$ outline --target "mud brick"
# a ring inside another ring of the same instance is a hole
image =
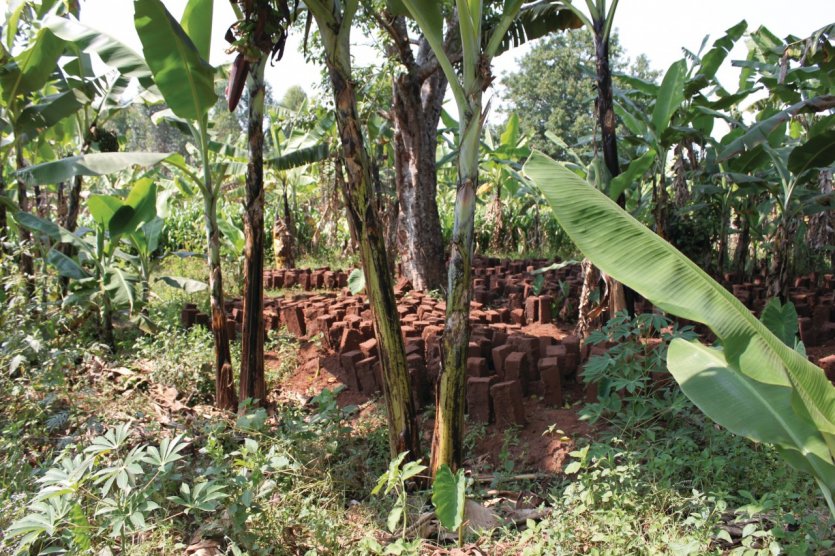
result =
[[[316,331],[321,334],[327,335],[336,318],[334,315],[328,314],[317,316],[316,321]]]
[[[346,326],[343,330],[339,345],[339,353],[344,353],[350,351],[359,350],[359,347],[362,341],[362,336],[359,330],[355,328],[351,328]]]
[[[510,319],[513,324],[522,325],[523,327],[526,323],[525,317],[526,317],[524,309],[519,308],[511,310]]]
[[[360,317],[360,321],[361,319],[360,315],[363,310],[362,304],[355,304],[347,307],[346,310],[346,318],[350,316],[353,317]]]
[[[548,348],[554,343],[554,339],[550,336],[540,336],[537,340],[538,343],[536,352],[538,353],[540,358],[545,357],[547,354]]]
[[[514,309],[523,309],[524,305],[522,294],[518,292],[508,294],[508,307],[511,311],[511,315]]]
[[[337,288],[343,288],[347,287],[348,279],[348,274],[341,271],[337,271],[336,274]]]
[[[526,420],[524,413],[521,382],[514,380],[504,382],[496,383],[490,386],[490,391],[495,417],[496,424],[501,427],[505,427],[517,425],[521,426],[525,424]]]
[[[337,280],[336,280],[334,272],[330,271],[325,271],[321,273],[321,284],[319,287],[326,289],[335,289],[337,285]]]
[[[798,319],[799,335],[805,346],[809,347],[818,346],[818,332],[814,327],[812,319],[809,317],[800,317]]]
[[[473,377],[485,377],[489,375],[487,361],[484,357],[468,357],[466,367],[468,376]]]
[[[334,322],[331,326],[327,335],[325,336],[327,345],[331,350],[338,351],[342,336],[345,329],[347,328],[344,322]]]
[[[538,379],[538,372],[535,368],[535,363],[540,359],[540,345],[539,338],[524,336],[518,338],[515,343],[517,351],[520,351],[526,353],[528,361],[531,366],[532,373],[528,376],[532,380]]]
[[[376,338],[372,338],[358,344],[360,350],[366,358],[371,357],[376,357],[378,353],[377,342]]]
[[[284,282],[283,286],[286,288],[290,288],[294,286],[298,283],[298,271],[284,271]]]
[[[493,347],[497,347],[506,344],[508,337],[506,330],[501,324],[502,328],[493,328],[492,339],[492,343]]]
[[[417,323],[418,319],[417,315],[413,314],[405,314],[401,319],[401,324],[404,325],[413,325],[416,321]]]
[[[211,321],[209,315],[201,312],[195,313],[193,324],[197,326],[200,326],[211,329]]]
[[[270,309],[270,310],[264,312],[263,314],[265,325],[265,330],[276,330],[280,328],[280,318],[278,313],[274,310]]]
[[[189,328],[194,325],[196,315],[199,313],[195,304],[186,304],[181,311],[181,325],[185,328]]]
[[[343,319],[346,325],[346,327],[351,328],[359,329],[360,322],[362,321],[362,318],[357,315],[351,314],[347,314]]]
[[[371,394],[379,390],[376,371],[374,367],[378,360],[374,357],[370,357],[368,358],[362,359],[355,364],[356,372],[360,391],[367,394]]]
[[[830,307],[819,303],[812,311],[811,317],[813,322],[813,327],[820,334],[824,329],[826,323],[829,322]]]
[[[429,397],[429,391],[425,363],[422,355],[415,354],[407,355],[407,367],[410,379],[412,397],[416,409],[423,408]]]
[[[835,355],[829,355],[819,359],[818,364],[823,370],[830,382],[835,382]]]
[[[575,335],[570,335],[564,337],[561,341],[562,345],[564,345],[567,353],[573,353],[579,357],[580,353],[580,338]]]
[[[356,350],[352,351],[347,351],[339,356],[339,365],[345,374],[345,381],[349,389],[359,392],[360,388],[359,380],[357,377],[357,363],[363,360],[362,352]]]
[[[539,365],[540,375],[543,386],[543,400],[546,404],[559,407],[563,403],[560,372],[558,367],[556,358],[545,358],[540,360]]]
[[[486,323],[486,313],[481,310],[475,309],[470,312],[469,318],[471,323],[476,324]]]
[[[542,324],[547,324],[552,322],[552,310],[553,298],[549,295],[544,295],[539,297],[539,317],[538,322]]]
[[[470,420],[477,423],[488,424],[491,420],[493,411],[491,402],[490,389],[496,377],[469,377],[467,383],[467,410]]]
[[[373,326],[370,319],[366,319],[361,321],[359,325],[359,329],[362,335],[365,339],[371,338],[374,334]]]
[[[490,291],[485,288],[479,288],[474,290],[474,299],[478,302],[486,305],[492,301],[494,295]]]
[[[526,322],[531,323],[539,321],[540,303],[540,299],[537,297],[528,297],[525,301],[525,316]]]
[[[441,336],[444,330],[442,326],[432,325],[425,327],[422,333],[422,337],[428,346],[430,337],[434,337],[436,338]]]
[[[281,318],[290,333],[298,337],[306,336],[306,328],[302,306],[296,304],[283,307],[281,311]]]
[[[494,348],[491,350],[493,368],[498,376],[503,379],[505,375],[504,370],[504,363],[508,355],[514,351],[513,345],[505,344]]]
[[[550,345],[545,349],[544,356],[547,357],[558,357],[566,355],[566,346],[559,344],[561,345]]]
[[[525,386],[530,375],[528,355],[523,352],[515,351],[506,356],[504,363],[504,372],[503,376],[504,380],[518,380]]]
[[[402,325],[401,328],[401,334],[404,340],[410,337],[419,337],[420,335],[418,330],[414,326],[406,325]]]
[[[298,282],[301,287],[306,291],[310,291],[311,287],[311,281],[310,274],[306,272],[301,272],[298,277]]]
[[[835,323],[831,322],[827,322],[824,326],[823,330],[819,331],[821,335],[820,339],[821,343],[823,343],[833,339],[835,339]]]
[[[425,353],[425,342],[422,338],[418,337],[408,337],[405,341],[405,352],[407,356],[414,353],[420,354],[422,358]]]

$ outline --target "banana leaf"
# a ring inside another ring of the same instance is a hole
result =
[[[821,370],[788,346],[752,315],[744,305],[685,256],[622,210],[611,200],[558,163],[536,151],[525,165],[525,172],[540,188],[548,200],[559,223],[583,253],[605,272],[638,292],[664,311],[708,325],[722,342],[727,367],[760,385],[790,389],[791,406],[796,416],[808,419],[814,424],[831,454],[835,451],[835,390]]]

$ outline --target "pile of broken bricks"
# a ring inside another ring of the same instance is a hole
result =
[[[526,325],[551,323],[557,320],[560,309],[555,300],[567,301],[579,297],[582,280],[577,266],[545,272],[542,286],[536,292],[532,271],[550,264],[547,260],[513,261],[479,258],[474,261],[473,299],[470,314],[471,334],[467,363],[467,409],[472,421],[506,426],[525,424],[523,397],[538,395],[546,404],[558,407],[563,405],[563,385],[568,381],[576,381],[578,370],[590,352],[575,335],[558,340],[551,336],[532,335],[522,330]],[[353,295],[345,288],[347,273],[328,269],[265,271],[265,288],[296,287],[298,291],[283,297],[265,297],[264,315],[267,331],[284,325],[289,332],[300,338],[321,334],[323,346],[338,358],[345,384],[353,390],[371,395],[382,390],[381,368],[368,300],[365,295]],[[411,291],[407,282],[401,280],[395,290],[414,402],[419,409],[432,402],[432,393],[441,368],[441,350],[445,319],[445,302],[423,292]],[[810,346],[831,339],[835,330],[831,275],[826,275],[822,289],[799,282],[791,295],[798,309],[801,338]],[[733,293],[752,309],[762,309],[764,288],[754,283],[733,286]],[[243,313],[240,299],[227,302],[228,329],[232,338],[240,331]],[[194,305],[185,305],[181,316],[183,326],[209,325],[209,316],[199,313]],[[817,362],[835,379],[835,355]],[[568,285],[568,297],[561,297],[560,281]]]

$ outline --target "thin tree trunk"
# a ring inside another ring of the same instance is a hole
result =
[[[263,116],[265,91],[264,80],[264,70],[268,56],[262,54],[260,61],[251,65],[249,88],[248,138],[250,155],[246,179],[246,202],[244,216],[245,248],[245,264],[243,306],[242,353],[239,395],[240,399],[251,398],[265,403],[266,389],[264,373],[264,338],[265,334],[263,314],[264,221],[263,158]]]
[[[22,226],[19,226],[19,236],[22,244],[19,262],[20,271],[24,279],[26,286],[26,291],[30,296],[34,294],[35,285],[34,278],[34,268],[33,257],[26,251],[33,248],[31,232]],[[26,183],[23,179],[18,178],[17,182],[18,196],[18,205],[20,210],[24,212],[29,212],[29,206]],[[21,145],[16,142],[15,147],[17,169],[21,170],[26,166]]]
[[[481,89],[478,83],[477,90],[468,94],[469,105],[459,113],[459,121],[461,126],[457,189],[453,230],[450,248],[446,310],[446,321],[443,340],[443,364],[436,393],[436,415],[432,451],[432,471],[433,477],[441,465],[445,464],[456,470],[463,462],[464,407],[466,396],[466,365],[470,332],[469,313],[472,290],[471,268],[472,264],[474,216],[478,170],[479,141],[481,132]]]
[[[366,280],[366,288],[371,306],[383,377],[383,387],[388,420],[390,454],[393,459],[399,452],[408,451],[410,460],[421,456],[416,412],[413,403],[404,346],[386,251],[384,232],[375,209],[370,162],[364,144],[356,104],[356,93],[351,74],[350,43],[350,25],[353,14],[342,14],[332,3],[310,0],[306,3],[316,19],[326,54],[326,61],[334,95],[338,130],[341,140],[347,181],[337,178],[341,184],[350,226],[354,229],[359,245],[360,256]]]

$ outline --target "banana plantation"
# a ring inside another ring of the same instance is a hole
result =
[[[279,555],[835,554],[835,24],[810,11],[810,27],[782,37],[750,17],[727,28],[705,28],[702,44],[664,44],[680,59],[658,68],[643,54],[631,60],[622,45],[618,0],[127,0],[113,1],[111,30],[89,24],[90,0],[8,0],[0,10],[0,554]],[[291,56],[301,56],[317,87],[276,90]],[[513,69],[499,74],[495,61],[517,53]],[[129,34],[117,29],[117,15],[130,21]]]

